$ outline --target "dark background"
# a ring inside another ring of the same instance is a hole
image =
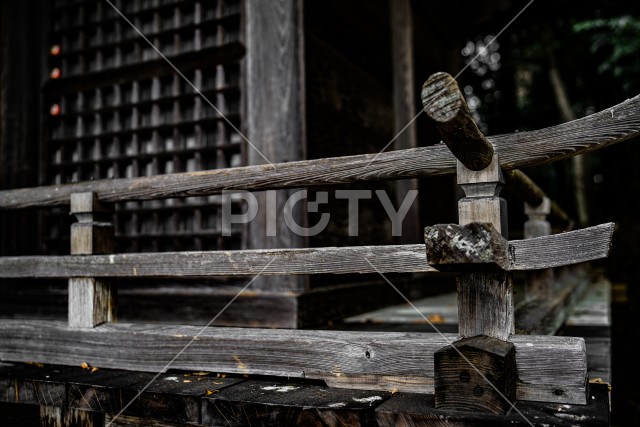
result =
[[[491,45],[487,45],[528,3],[504,0],[427,2],[412,1],[414,28],[415,94],[431,73],[444,70],[457,77],[483,133],[490,135],[537,129],[600,111],[640,93],[640,2],[593,0],[575,2],[535,0]],[[384,106],[376,110],[382,116],[391,110],[388,102],[392,77],[388,15],[394,1],[309,0],[304,3],[308,146],[308,158],[373,152],[393,135],[391,121],[371,120],[364,126],[361,114],[370,100]],[[537,183],[584,227],[610,221],[617,223],[611,258],[599,264],[614,285],[612,336],[613,425],[633,425],[640,413],[640,390],[634,385],[640,381],[630,343],[640,338],[639,325],[640,226],[637,220],[638,205],[640,146],[638,138],[583,156],[584,176],[577,183],[571,159],[525,170]],[[43,47],[46,43],[46,9],[40,1],[31,0],[20,2],[1,2],[0,11],[2,42],[0,131],[0,189],[43,185],[40,144],[47,129],[41,120],[44,109],[40,91],[48,72]],[[452,177],[423,180],[420,189],[429,191],[429,199],[420,196],[421,225],[455,221],[455,187]],[[38,229],[29,225],[37,222],[34,212],[0,216],[2,233],[14,230],[14,236],[2,235],[1,254],[38,253]],[[338,115],[317,98],[327,92],[327,77],[339,58],[348,59],[348,66],[360,73],[336,78],[336,91],[352,98],[339,100],[347,107]],[[436,131],[424,116],[417,120],[418,145],[430,145],[440,141]],[[575,199],[578,192],[583,191],[587,208],[581,213]],[[365,87],[381,87],[381,91],[358,100]],[[517,209],[510,210],[514,223],[522,223],[522,213]],[[560,108],[559,92],[564,93],[570,110]],[[22,34],[20,45],[10,45],[16,32]],[[335,244],[330,236],[314,244]],[[420,111],[420,96],[416,96],[416,111]],[[339,245],[355,244],[339,238]],[[375,232],[376,218],[368,221]]]

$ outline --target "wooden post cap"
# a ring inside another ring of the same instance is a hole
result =
[[[435,121],[444,142],[458,160],[471,170],[478,171],[487,167],[491,162],[494,151],[492,145],[482,134],[473,120],[470,111],[456,82],[448,73],[439,72],[430,76],[423,86],[421,96],[425,113]]]
[[[459,272],[463,271],[502,270],[508,270],[508,241],[489,223],[481,223],[473,222],[465,225],[449,224],[439,224],[425,228],[425,241],[427,261],[431,266],[441,271],[452,271]]]

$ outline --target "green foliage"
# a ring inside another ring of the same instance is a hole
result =
[[[572,28],[575,33],[586,34],[591,44],[591,52],[599,58],[601,62],[597,69],[600,74],[608,75],[619,81],[625,91],[631,94],[640,88],[637,77],[640,72],[640,19],[628,15],[604,19],[597,19],[582,21],[574,24]]]

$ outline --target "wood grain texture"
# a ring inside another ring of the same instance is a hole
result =
[[[358,273],[380,273],[436,272],[434,268],[428,265],[424,245],[397,245],[302,249],[154,253],[100,255],[0,257],[0,277],[13,278],[119,277],[185,277],[256,275],[313,274],[322,273],[335,274]],[[509,241],[509,270],[526,270],[553,267],[590,261],[606,257],[609,252],[614,224],[609,223],[574,231],[531,239]],[[374,264],[375,270],[365,259]]]
[[[110,202],[210,195],[220,193],[224,190],[258,190],[343,184],[359,181],[373,181],[431,176],[455,173],[455,158],[443,143],[432,146],[390,152],[275,164],[250,166],[246,167],[125,179],[101,180],[63,185],[0,191],[0,209],[16,209],[69,204],[70,193],[94,191],[102,201]],[[500,157],[500,165],[504,171],[552,162],[595,150],[630,139],[640,134],[640,95],[600,112],[571,122],[540,130],[488,137]]]
[[[113,210],[113,205],[100,202],[95,193],[90,192],[72,194],[70,209],[72,214],[76,216],[78,222],[71,225],[71,255],[107,254],[113,251],[115,244],[114,228],[112,224],[104,221]],[[93,327],[99,324],[116,320],[117,304],[117,288],[111,284],[109,280],[89,277],[77,278],[69,278],[68,294],[68,322],[71,327]]]
[[[0,323],[0,359],[8,361],[39,361],[47,363],[78,365],[86,361],[90,366],[157,372],[200,331],[199,336],[172,365],[173,369],[267,375],[296,378],[335,379],[352,376],[352,381],[340,383],[345,388],[380,389],[378,384],[364,384],[357,381],[360,376],[372,376],[412,378],[413,382],[396,382],[398,390],[433,393],[433,353],[450,342],[438,334],[419,333],[350,332],[317,330],[309,331],[228,328],[208,328],[201,332],[201,327],[139,324],[104,324],[92,329],[72,329],[62,322],[48,321],[19,321],[7,320]],[[510,339],[516,347],[516,360],[519,379],[517,392],[519,400],[533,400],[569,403],[585,403],[586,358],[584,340],[580,338],[512,335]],[[458,339],[456,335],[447,334],[449,341]]]
[[[477,413],[466,411],[446,411],[434,409],[434,396],[406,393],[401,393],[386,401],[376,408],[376,421],[378,427],[416,427],[420,426],[439,427],[482,427],[531,426],[530,422],[537,426],[555,426],[562,427],[587,426],[609,427],[609,398],[606,385],[597,384],[591,387],[587,405],[569,405],[545,404],[538,402],[516,401],[515,405],[524,416],[514,410],[510,411],[507,415],[500,415]]]
[[[70,326],[79,327],[92,327],[107,322],[112,322],[116,320],[117,304],[117,288],[108,280],[89,277],[76,278],[69,278],[68,303],[68,321]]]
[[[513,343],[486,336],[476,336],[458,341],[437,351],[434,356],[435,374],[435,408],[440,409],[471,411],[499,414],[504,414],[511,410],[511,402],[515,401],[517,375],[515,357],[515,348]]]
[[[265,381],[250,380],[242,384],[227,389],[203,399],[202,424],[212,426],[250,426],[271,425],[294,426],[365,426],[374,425],[374,408],[392,396],[387,392],[381,392],[329,389],[323,386],[307,384],[301,382]]]
[[[614,223],[606,223],[600,225],[579,230],[517,241],[513,241],[513,250],[510,265],[510,270],[523,270],[540,269],[575,264],[574,260],[578,257],[585,261],[606,257],[611,247],[614,228]]]
[[[457,275],[458,310],[459,334],[464,337],[472,337],[478,335],[485,335],[503,340],[507,340],[514,330],[513,284],[511,274],[507,272],[482,273],[474,272],[464,272]]]
[[[413,10],[410,0],[397,0],[389,3],[391,31],[392,74],[393,78],[393,115],[395,139],[394,144],[394,150],[417,148],[417,132],[416,123],[412,120],[416,115],[415,83]],[[418,208],[418,204],[412,204],[402,223],[402,233],[399,243],[415,243],[416,236],[420,235],[420,222]],[[403,198],[408,191],[418,189],[418,180],[400,180],[395,183],[397,207],[401,205]]]
[[[306,146],[303,61],[303,37],[302,2],[298,0],[277,0],[269,2],[250,0],[245,6],[247,56],[246,61],[246,126],[247,136],[250,141],[244,148],[248,164],[275,170],[270,164],[301,161],[305,159]],[[248,224],[247,247],[253,249],[291,248],[306,246],[304,238],[287,227],[281,214],[292,191],[284,190],[277,193],[275,212],[268,207],[265,193],[257,194],[259,214]],[[309,286],[305,277],[286,277],[280,278],[260,277],[254,282],[255,289],[302,290]],[[297,224],[306,224],[306,209],[295,209],[292,214]],[[269,217],[274,213],[277,232],[275,236],[267,236]]]
[[[421,95],[424,110],[431,119],[435,121],[438,130],[444,141],[456,158],[468,168],[475,171],[479,171],[486,168],[491,162],[494,151],[492,144],[481,133],[474,121],[464,98],[454,78],[450,74],[439,72],[431,75],[423,85]]]

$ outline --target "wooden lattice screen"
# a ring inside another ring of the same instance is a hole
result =
[[[107,2],[87,0],[56,0],[50,15],[50,79],[44,87],[48,133],[45,137],[45,184],[59,184],[95,179],[125,178],[240,166],[244,164],[241,138],[154,50]],[[237,127],[241,126],[241,94],[240,61],[244,51],[241,41],[241,0],[198,1],[192,0],[132,0],[113,3]],[[220,238],[220,196],[145,202],[128,202],[117,205],[115,223],[119,252],[182,250],[238,249],[241,242],[241,229],[233,230],[232,237]],[[45,246],[48,253],[69,253],[68,233],[70,219],[67,212],[57,210],[45,217]]]

